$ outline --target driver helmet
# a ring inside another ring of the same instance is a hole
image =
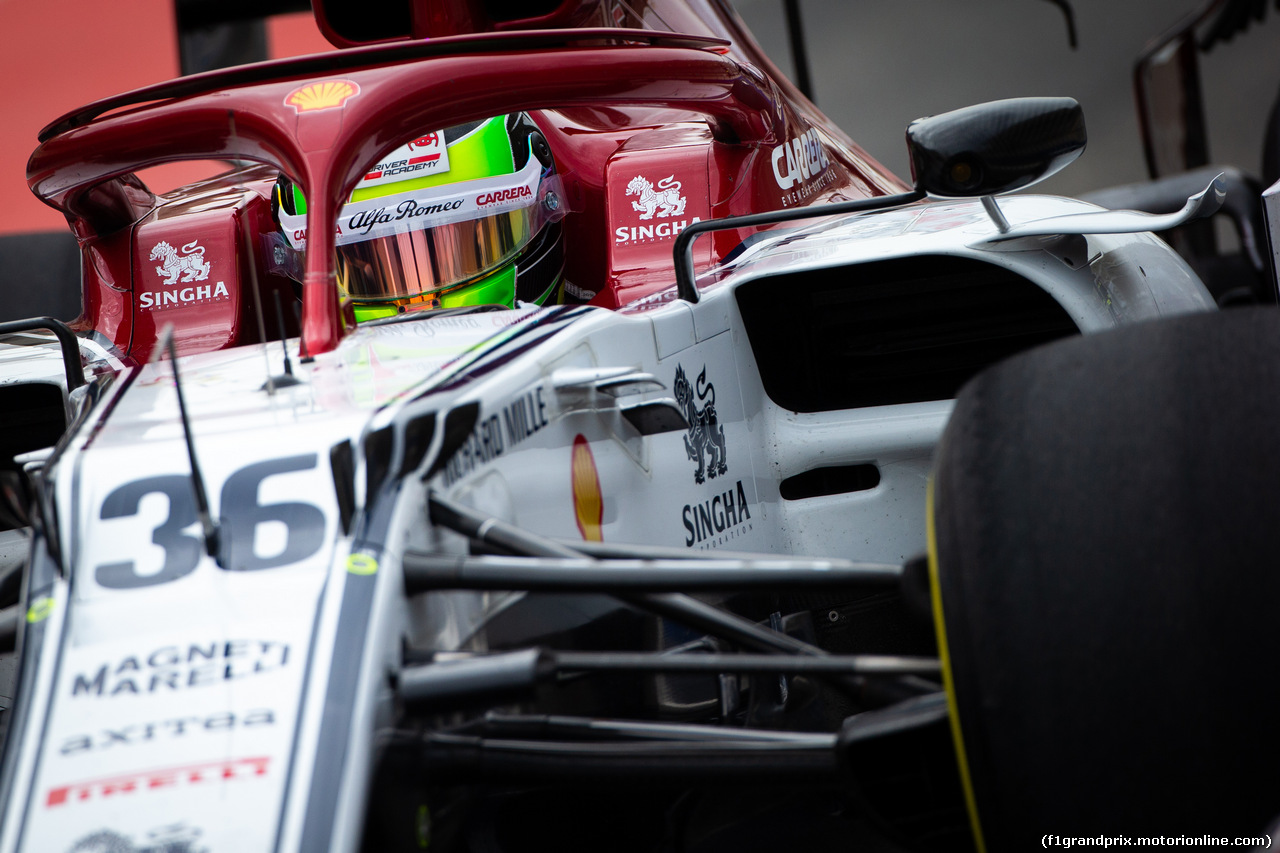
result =
[[[405,311],[487,304],[514,306],[516,301],[539,304],[559,301],[564,263],[562,232],[563,198],[549,146],[526,112],[453,126],[418,136],[385,156],[366,173],[338,213],[335,268],[342,295],[351,302],[357,322],[391,316]],[[273,189],[272,210],[285,244],[272,267],[299,280],[306,241],[306,201],[299,187],[282,174]]]

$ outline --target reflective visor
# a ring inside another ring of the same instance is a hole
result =
[[[339,285],[354,302],[409,298],[465,285],[510,262],[530,241],[541,223],[534,220],[539,205],[520,208],[482,218],[442,225],[339,246],[337,250],[337,276]]]
[[[546,223],[561,216],[559,197],[553,203],[547,197],[559,190],[558,179],[531,156],[525,168],[515,174],[466,182],[449,188],[414,191],[346,204],[340,213],[336,238],[337,279],[345,294],[355,301],[403,300],[464,285],[512,261]],[[306,214],[289,214],[282,208],[278,215],[284,235],[294,250],[306,248]]]

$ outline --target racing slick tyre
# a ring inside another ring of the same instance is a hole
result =
[[[1280,811],[1279,634],[1274,622],[1280,581],[1280,311],[1261,308],[1175,318],[1059,342],[1021,354],[979,375],[963,389],[938,451],[930,501],[931,584],[955,739],[978,849],[1016,852],[1079,838],[1159,836],[1259,836]]]

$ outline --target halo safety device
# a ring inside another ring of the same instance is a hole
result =
[[[517,301],[540,304],[559,301],[564,262],[561,220],[564,214],[564,198],[549,147],[528,114],[520,113],[464,124],[424,134],[388,153],[366,173],[338,214],[334,271],[344,297],[352,302],[357,321],[393,316],[403,311],[485,304],[513,306]],[[299,187],[282,174],[272,192],[272,210],[280,229],[268,255],[272,271],[300,280],[307,231],[306,202]]]

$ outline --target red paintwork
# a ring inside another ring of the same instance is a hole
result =
[[[15,234],[66,229],[66,222],[59,212],[38,201],[25,186],[24,169],[39,130],[52,116],[93,99],[174,77],[180,70],[173,0],[131,0],[127,3],[86,2],[82,0],[42,0],[38,3],[0,2],[0,33],[4,34],[5,49],[0,52],[0,79],[13,81],[4,94],[5,121],[0,136],[0,234]],[[273,57],[296,56],[330,49],[310,13],[275,16],[266,22],[268,54]],[[190,164],[174,164],[145,179],[164,192],[210,173]],[[120,45],[132,45],[127,61],[121,59]]]
[[[265,272],[260,235],[274,228],[268,200],[274,172],[259,169],[239,176],[242,180],[231,186],[222,181],[208,181],[159,206],[132,228],[135,357],[144,358],[166,323],[173,323],[183,352],[201,352],[260,340],[251,284],[257,277],[269,326],[268,340],[276,336],[275,301],[270,291],[279,289],[289,305],[294,298],[288,281]],[[179,278],[173,286],[164,284],[160,268],[164,261],[151,259],[155,247],[165,242],[177,249],[179,256],[199,253],[207,268]],[[287,319],[287,326],[296,328],[296,322]]]
[[[280,293],[282,307],[296,301],[291,281],[267,273],[259,236],[274,229],[268,194],[276,172],[261,168],[236,174],[238,181],[217,179],[185,187],[182,193],[156,199],[154,208],[131,227],[85,241],[82,248],[85,295],[83,313],[73,326],[78,331],[96,330],[109,339],[128,360],[143,362],[148,358],[165,324],[173,323],[179,351],[186,354],[261,341],[250,285],[257,277],[268,341],[278,337],[274,290]],[[163,262],[149,259],[153,248],[163,241],[181,250],[192,241],[201,247],[210,269],[207,278],[165,286],[156,268]],[[288,333],[296,334],[299,326],[290,309],[283,313]]]
[[[315,57],[206,75],[99,105],[116,111],[91,120],[73,115],[57,124],[29,161],[28,180],[35,193],[65,211],[86,250],[86,312],[78,325],[98,329],[135,360],[146,360],[161,321],[172,320],[187,352],[257,340],[256,319],[248,324],[250,275],[264,276],[262,262],[250,265],[260,231],[273,229],[265,204],[267,171],[251,186],[242,174],[192,188],[190,195],[157,201],[127,177],[134,169],[176,159],[247,159],[282,168],[306,188],[312,219],[333,221],[336,205],[377,157],[418,132],[519,109],[535,110],[565,182],[571,212],[565,219],[569,280],[603,306],[618,307],[672,285],[673,223],[895,191],[902,185],[857,149],[787,83],[764,75],[755,63],[773,70],[719,2],[667,0],[639,5],[689,29],[703,40],[619,30],[467,36],[329,54],[325,62],[354,64],[324,74]],[[312,228],[303,291],[302,343],[310,354],[332,350],[346,331],[331,270],[332,230]],[[162,240],[178,248],[195,243],[227,289],[227,297],[147,309],[158,278],[148,254]],[[684,213],[643,220],[626,188],[638,176],[657,186],[667,177],[679,182]],[[359,89],[338,108],[298,112],[285,99],[303,84],[345,80]],[[724,233],[701,239],[694,247],[703,266],[733,248],[744,234]],[[571,0],[555,14],[599,10],[597,0]],[[261,285],[286,289],[282,280],[263,279]],[[414,51],[438,54],[426,59],[407,56]],[[706,40],[727,36],[734,44]]]
[[[715,145],[704,125],[680,125],[636,133],[614,152],[604,167],[608,204],[604,242],[608,249],[608,286],[602,289],[598,303],[615,307],[631,294],[642,294],[671,283],[672,248],[677,234],[691,223],[712,218],[713,198],[711,184]],[[677,206],[664,218],[662,208],[641,205],[639,193],[630,193],[632,180],[651,184],[651,191],[674,201]],[[704,266],[710,262],[711,245],[709,239],[696,246],[696,259]],[[670,189],[661,189],[668,182]]]
[[[131,263],[133,242],[131,231],[125,230],[82,244],[82,274],[84,282],[83,311],[79,323],[74,326],[77,330],[95,330],[114,343],[123,355],[129,352],[133,328],[133,309]]]
[[[481,0],[410,0],[405,4],[409,11],[410,33],[399,40],[438,38],[488,30],[581,28],[621,25],[613,18],[612,8],[624,9],[621,3],[608,2],[600,3],[595,0],[562,0],[554,10],[546,14],[512,21],[490,22]],[[372,43],[368,41],[351,41],[338,34],[328,20],[324,3],[317,2],[313,4],[316,19],[322,33],[337,47],[348,48]],[[631,3],[632,8],[644,8],[645,2]]]

